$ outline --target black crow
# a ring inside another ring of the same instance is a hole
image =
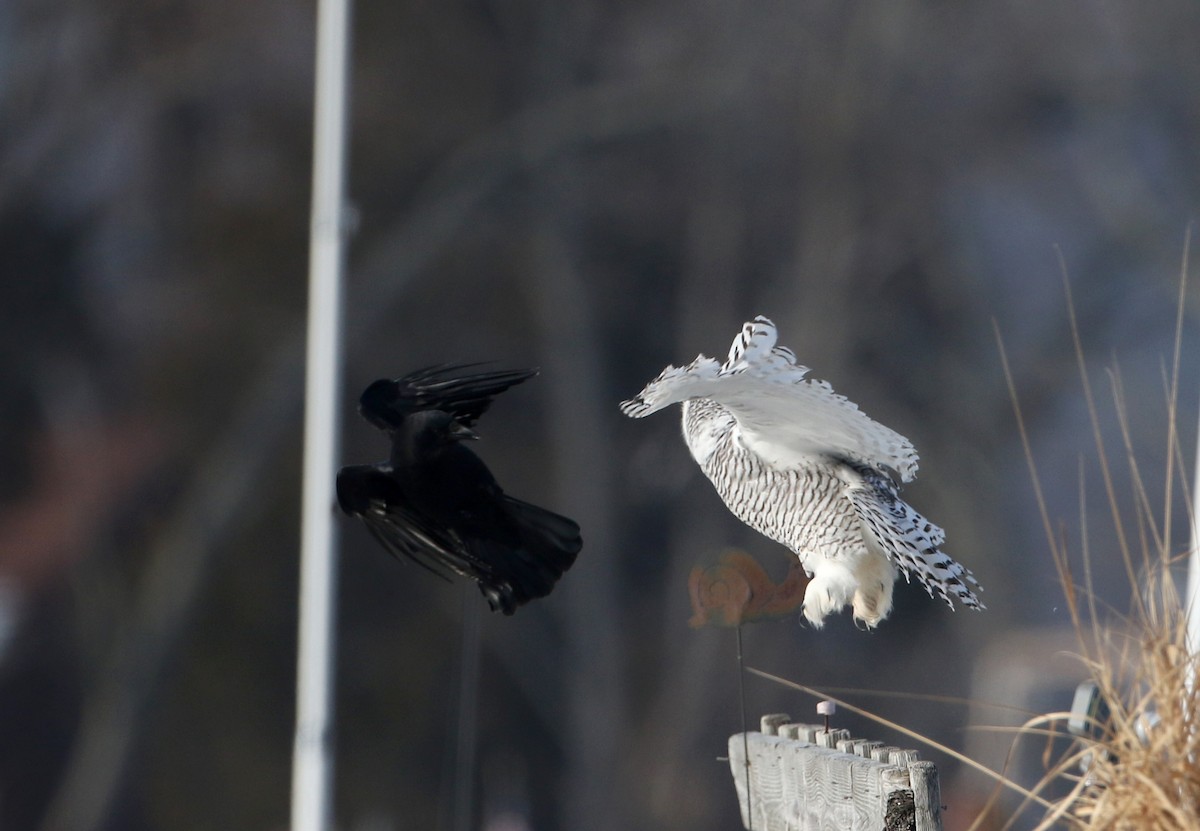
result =
[[[572,520],[506,495],[482,461],[460,442],[477,437],[471,428],[498,393],[537,374],[536,370],[464,372],[475,365],[449,365],[419,370],[396,380],[377,380],[360,397],[359,411],[371,424],[388,432],[393,446],[387,463],[343,467],[337,477],[338,501],[344,513],[361,518],[387,551],[399,559],[407,558],[447,579],[450,571],[477,581],[491,608],[511,615],[519,605],[550,593],[555,583],[574,562],[582,544],[578,525]]]

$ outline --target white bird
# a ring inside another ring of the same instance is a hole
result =
[[[683,435],[690,451],[731,511],[746,524],[795,552],[810,579],[804,602],[804,616],[819,629],[828,615],[852,604],[854,619],[873,629],[892,609],[893,584],[900,573],[918,578],[932,597],[936,593],[954,609],[954,599],[973,609],[984,609],[972,588],[980,588],[970,571],[940,550],[946,534],[900,498],[894,475],[905,483],[915,478],[918,456],[909,440],[871,419],[826,382],[804,378],[810,369],[797,363],[792,350],[776,345],[777,329],[769,319],[761,316],[743,326],[723,364],[701,354],[685,367],[668,366],[634,398],[620,404],[625,415],[640,418],[675,403],[682,403]]]

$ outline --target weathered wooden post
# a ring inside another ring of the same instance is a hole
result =
[[[916,751],[885,746],[880,742],[852,738],[847,730],[826,730],[825,726],[793,723],[787,714],[772,714],[761,718],[761,731],[732,735],[729,740],[729,760],[745,828],[761,831],[941,831],[940,792],[937,769],[933,763],[920,761]]]

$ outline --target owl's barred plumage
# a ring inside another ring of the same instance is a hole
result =
[[[953,608],[955,599],[970,608],[984,609],[972,588],[980,588],[970,572],[939,549],[946,535],[900,498],[893,473],[906,483],[916,475],[918,456],[909,440],[864,415],[853,402],[835,393],[828,383],[806,379],[808,368],[797,364],[793,352],[776,344],[776,326],[761,316],[743,326],[723,364],[701,355],[685,367],[669,366],[621,409],[627,415],[640,418],[676,402],[683,405],[683,434],[690,451],[731,511],[750,527],[793,550],[812,579],[805,593],[804,616],[818,628],[828,615],[850,604],[855,619],[872,628],[890,614],[894,581],[902,572],[907,580],[916,575],[931,596],[940,596]]]

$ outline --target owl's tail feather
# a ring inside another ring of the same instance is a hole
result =
[[[939,549],[945,538],[945,532],[900,498],[892,481],[880,472],[869,467],[846,462],[847,466],[857,472],[859,478],[847,491],[867,535],[888,559],[899,568],[907,580],[916,575],[931,597],[940,596],[953,609],[955,600],[972,609],[981,610],[986,608],[975,592],[983,590],[970,570]]]

